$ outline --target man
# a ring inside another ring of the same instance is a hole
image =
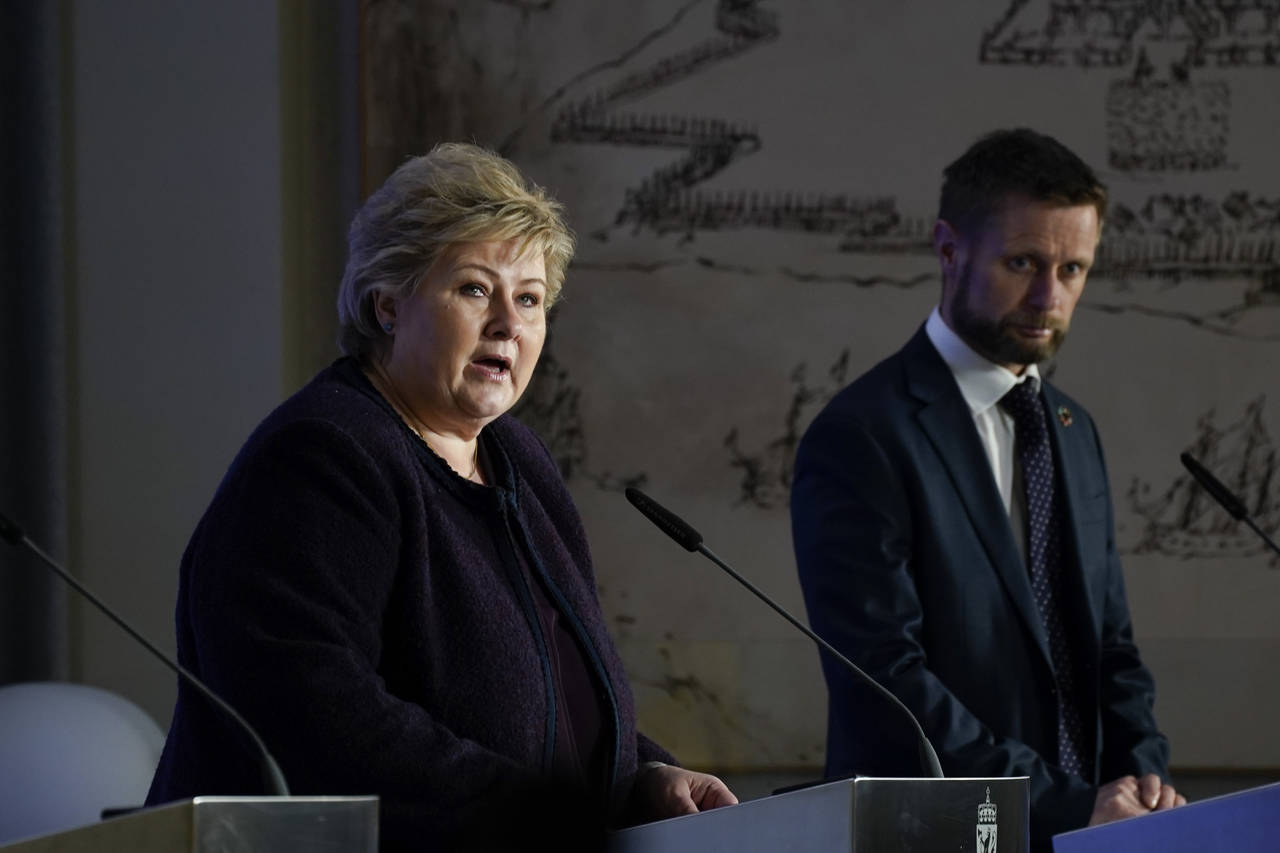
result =
[[[802,586],[814,628],[900,698],[920,720],[949,776],[1030,776],[1032,845],[1044,848],[1055,833],[1183,803],[1167,781],[1168,744],[1153,721],[1154,684],[1134,645],[1122,573],[1114,542],[1111,501],[1099,440],[1086,410],[1040,378],[1036,365],[1054,354],[1063,341],[1099,242],[1107,191],[1085,163],[1050,137],[1022,129],[986,135],[946,170],[934,240],[943,282],[940,304],[907,345],[838,394],[810,426],[798,450],[791,503],[794,543]],[[910,725],[841,667],[823,658],[829,691],[828,774],[920,775]]]

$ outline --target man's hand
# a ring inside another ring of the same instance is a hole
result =
[[[655,763],[640,770],[632,793],[646,819],[654,820],[695,813],[725,805],[732,805],[738,802],[737,798],[722,781],[712,775],[690,771],[680,767]]]
[[[1165,783],[1155,774],[1148,774],[1139,779],[1131,775],[1122,777],[1099,788],[1089,826],[1093,826],[1120,819],[1141,815],[1186,804],[1186,798],[1177,793],[1173,786]]]

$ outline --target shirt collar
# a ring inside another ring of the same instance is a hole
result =
[[[1036,364],[1029,365],[1021,376],[1016,375],[978,353],[949,328],[940,315],[939,309],[935,306],[926,323],[925,331],[933,345],[953,373],[965,402],[975,416],[995,405],[1008,391],[1024,380],[1033,382],[1037,391],[1041,379]]]

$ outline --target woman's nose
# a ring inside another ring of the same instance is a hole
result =
[[[512,299],[505,295],[496,295],[490,303],[490,315],[486,322],[485,331],[486,336],[498,339],[513,339],[519,336],[522,329],[522,323],[520,315]]]

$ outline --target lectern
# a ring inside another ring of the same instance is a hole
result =
[[[378,853],[378,797],[240,797],[208,796],[173,803],[61,832],[20,841],[0,847],[2,853],[281,853]]]
[[[1029,786],[1027,777],[1004,778],[902,779],[859,777],[808,787],[702,813],[651,823],[612,834],[609,853],[715,853],[783,853],[905,853],[973,851],[980,853],[1026,853],[1029,849]]]
[[[1206,853],[1211,850],[1226,853],[1271,853],[1280,849],[1280,782],[1236,793],[1191,803],[1181,807],[1058,835],[1053,838],[1054,853],[1103,853],[1151,850],[1163,853]]]

